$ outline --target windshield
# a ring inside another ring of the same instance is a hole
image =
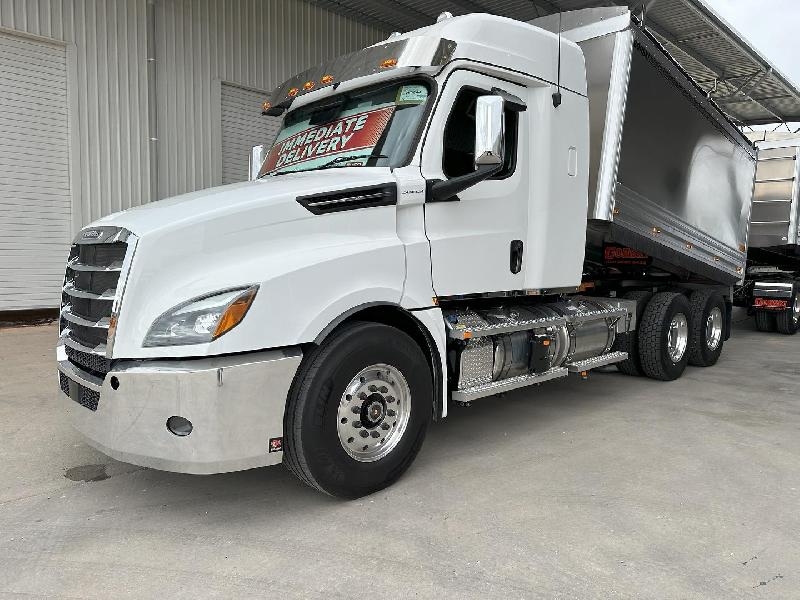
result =
[[[287,114],[275,142],[262,166],[259,176],[326,168],[350,166],[378,166],[399,167],[407,163],[412,144],[429,100],[430,90],[427,82],[414,80],[394,83],[365,91],[356,90],[297,109]]]

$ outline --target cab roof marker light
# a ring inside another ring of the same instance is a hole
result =
[[[383,69],[391,68],[396,66],[398,62],[396,58],[390,58],[383,60],[379,65],[380,68]]]

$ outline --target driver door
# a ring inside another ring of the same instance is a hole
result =
[[[498,174],[473,186],[447,201],[429,202],[425,204],[425,228],[431,247],[433,289],[439,297],[518,290],[523,288],[525,265],[524,245],[528,218],[529,170],[525,163],[527,142],[526,113],[505,109],[504,166]],[[422,152],[422,173],[426,180],[446,180],[472,171],[474,158],[475,100],[481,95],[491,95],[494,89],[499,89],[527,101],[525,87],[466,70],[456,70],[447,79],[431,122]]]

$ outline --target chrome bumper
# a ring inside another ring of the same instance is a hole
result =
[[[118,460],[161,470],[198,474],[229,472],[280,463],[283,452],[270,452],[270,440],[283,437],[283,418],[287,395],[302,356],[300,349],[270,350],[233,356],[178,360],[119,361],[102,380],[68,362],[63,345],[57,351],[58,370],[72,381],[100,394],[96,411],[82,406],[63,393],[73,425],[97,449]],[[182,437],[169,432],[166,423],[171,416],[181,416],[193,424],[191,434]]]

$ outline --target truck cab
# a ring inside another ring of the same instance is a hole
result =
[[[614,268],[611,280],[587,277],[586,252],[590,245],[590,113],[584,52],[576,41],[538,26],[480,13],[461,17],[444,16],[435,24],[307,70],[279,86],[264,104],[264,112],[284,119],[274,144],[253,150],[250,181],[187,194],[105,217],[78,233],[67,265],[57,353],[60,383],[76,427],[95,446],[114,458],[158,469],[201,474],[239,470],[283,462],[306,483],[328,494],[355,498],[392,484],[415,459],[431,421],[444,418],[452,407],[518,388],[612,364],[665,381],[680,376],[690,358],[705,366],[715,363],[725,336],[725,283],[731,276],[691,279],[685,263],[674,271],[641,269],[636,277]],[[630,27],[630,13],[612,15],[623,33]],[[673,291],[680,276],[687,284],[680,293]],[[641,318],[647,342],[636,334]]]

